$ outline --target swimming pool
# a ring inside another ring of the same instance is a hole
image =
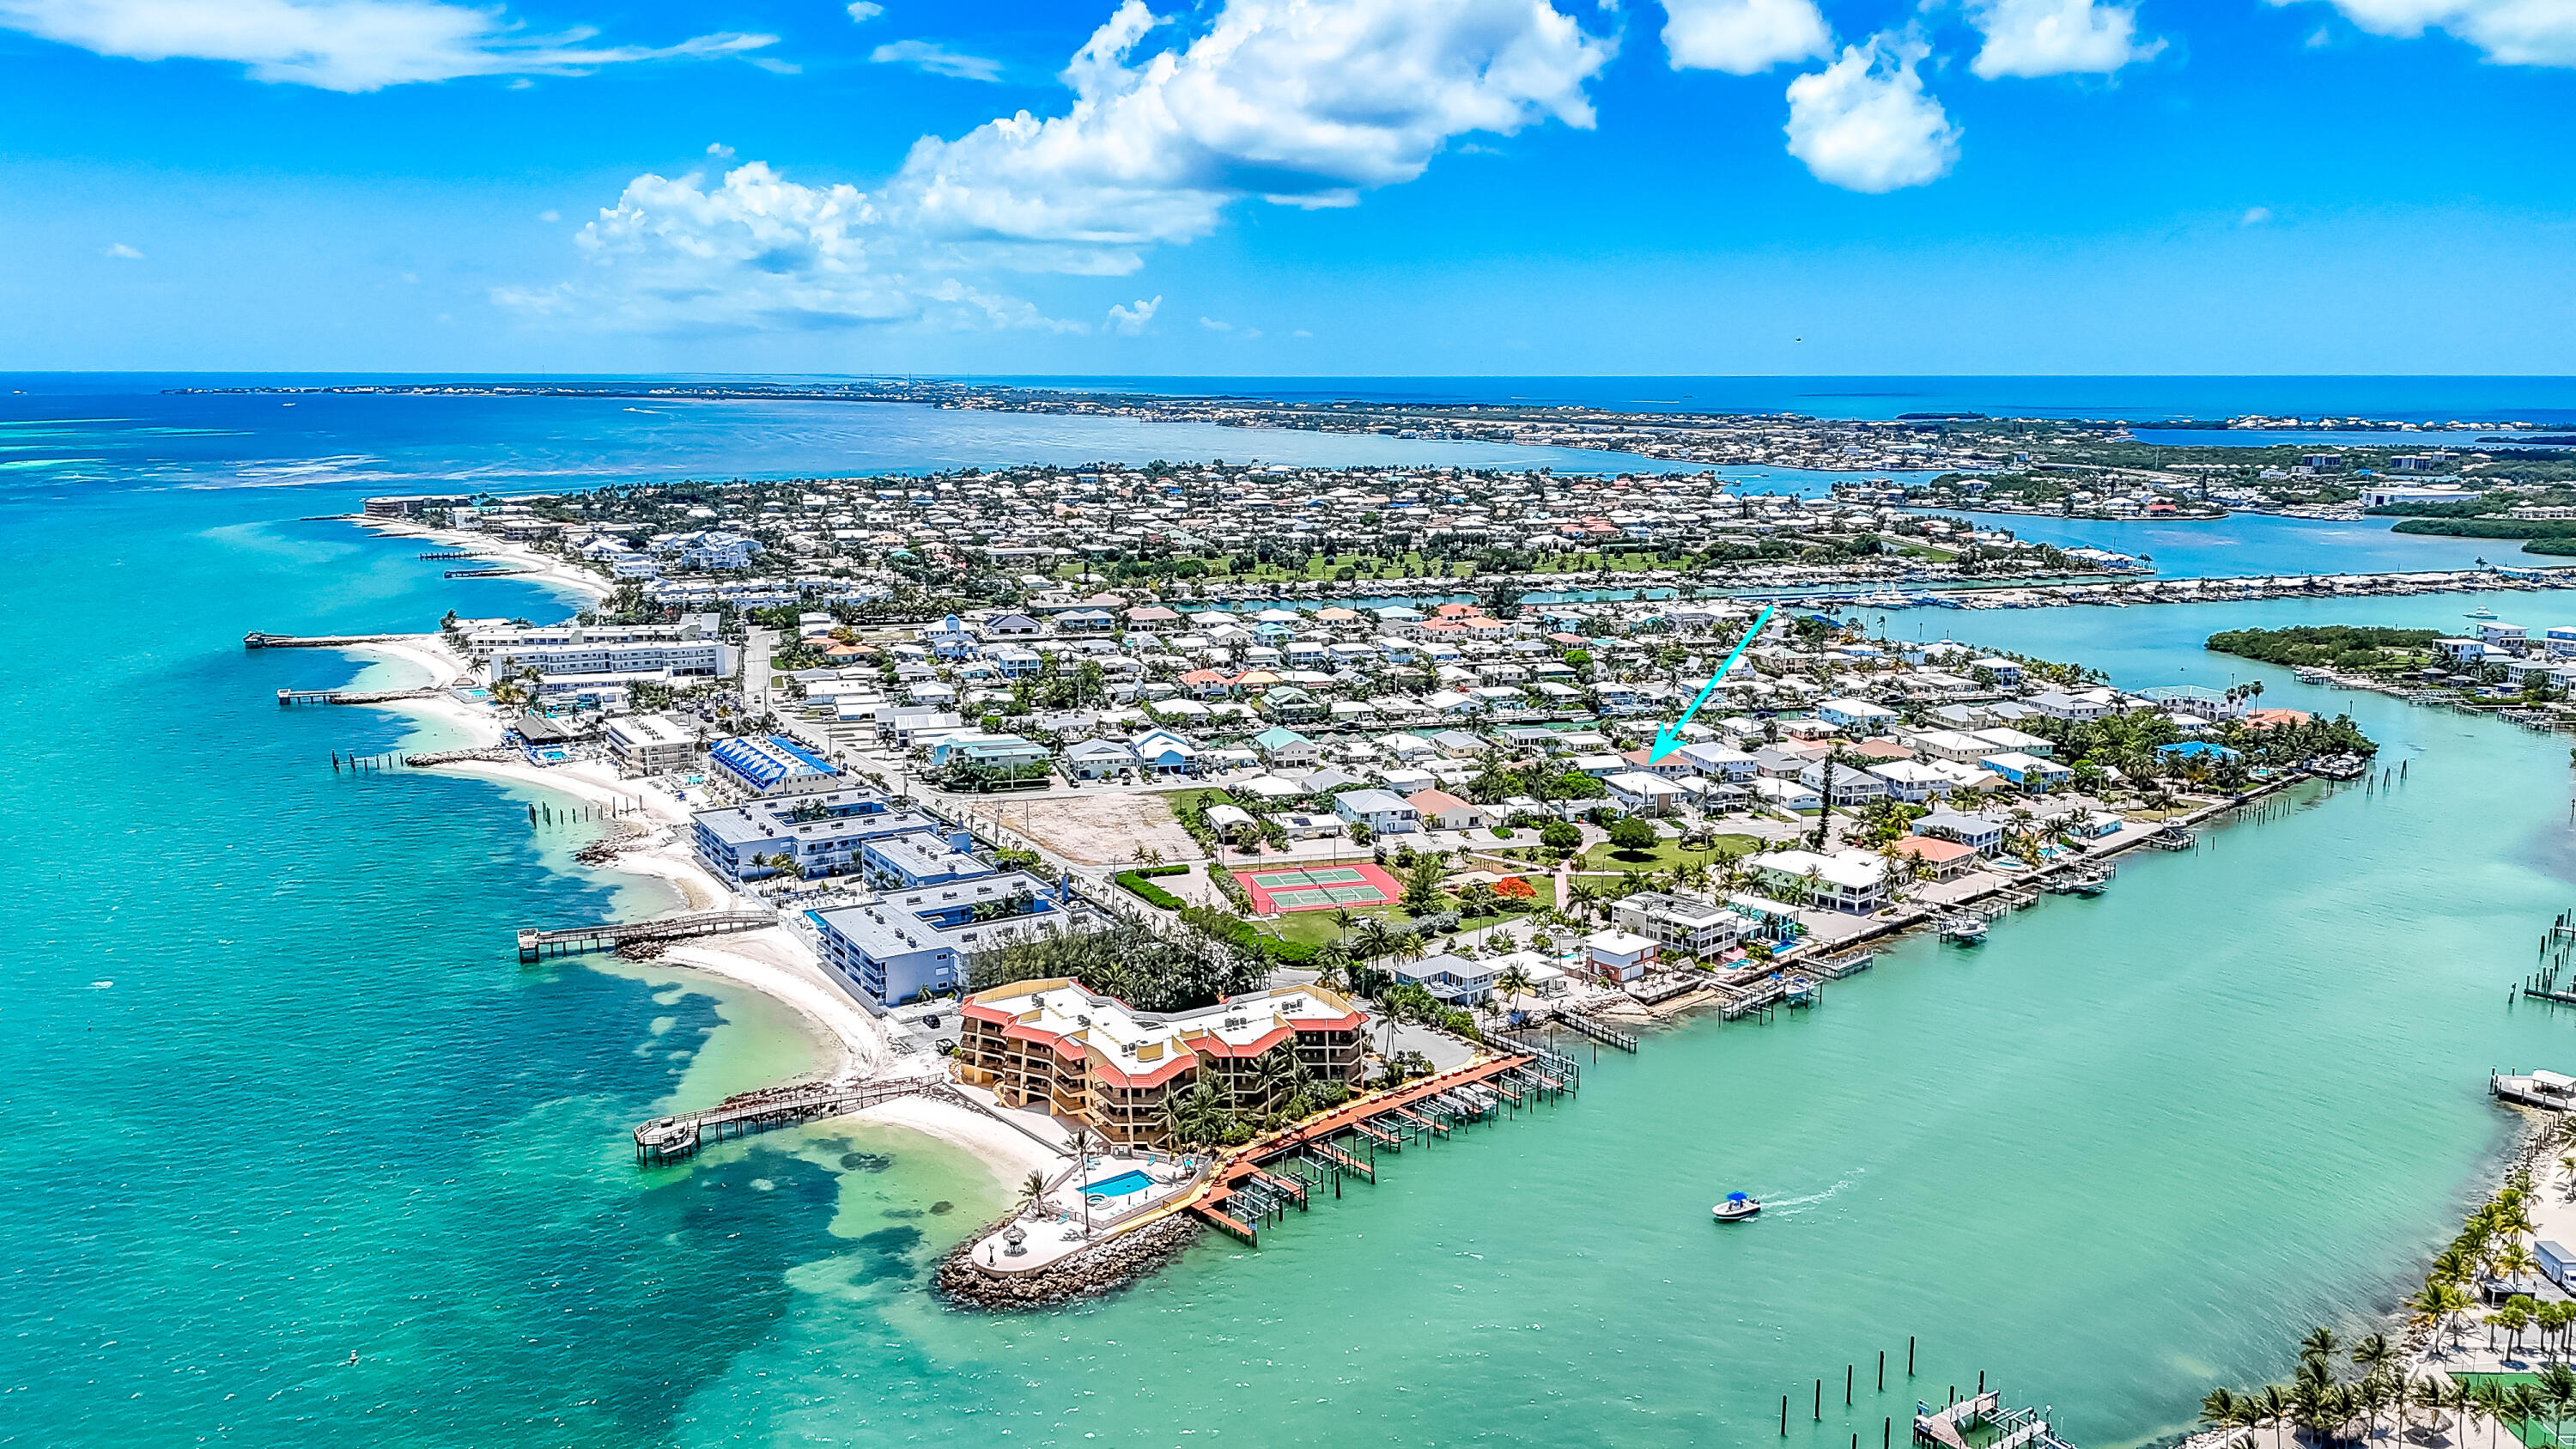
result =
[[[1120,1175],[1087,1184],[1083,1189],[1084,1195],[1097,1195],[1114,1198],[1148,1190],[1154,1185],[1153,1180],[1141,1170],[1131,1170]]]

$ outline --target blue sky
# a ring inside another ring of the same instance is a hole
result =
[[[668,6],[576,0],[0,0],[0,368],[1345,374],[2574,373],[2576,242],[2566,144],[2576,132],[2576,0],[1481,0],[1058,0],[1050,5],[747,0]]]

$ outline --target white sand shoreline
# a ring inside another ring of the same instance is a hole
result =
[[[827,1054],[819,1076],[854,1081],[945,1067],[930,1058],[905,1059],[893,1050],[884,1022],[833,982],[790,929],[779,928],[685,943],[653,963],[748,989],[796,1014]],[[512,759],[463,761],[429,767],[435,771],[527,786],[602,807],[642,810],[628,820],[671,833],[661,844],[625,851],[596,869],[660,881],[676,892],[681,910],[704,910],[740,903],[741,898],[696,862],[685,832],[691,815],[684,803],[639,781],[623,780],[602,760],[547,767]],[[869,1109],[857,1117],[919,1132],[969,1153],[1005,1188],[1015,1188],[1031,1172],[1053,1173],[1063,1160],[1019,1132],[951,1101],[907,1097]],[[435,635],[342,646],[348,653],[397,659],[426,675],[428,686],[444,689],[470,677],[469,665]],[[369,706],[452,725],[465,735],[465,748],[499,745],[504,727],[492,711],[441,695]]]
[[[530,571],[511,576],[519,581],[541,584],[578,593],[590,599],[604,598],[614,590],[607,581],[556,556],[475,532],[438,528],[411,520],[348,514],[348,521],[386,537],[410,538],[477,552],[496,562],[523,566]]]

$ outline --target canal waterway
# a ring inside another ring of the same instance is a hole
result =
[[[925,1292],[930,1260],[1000,1208],[1005,1190],[957,1151],[894,1129],[829,1125],[726,1145],[681,1168],[637,1174],[624,1135],[635,1119],[799,1070],[815,1051],[794,1021],[757,999],[674,970],[514,964],[511,927],[658,906],[643,888],[569,862],[576,834],[530,829],[523,795],[433,774],[333,774],[330,753],[383,754],[416,736],[392,714],[275,708],[273,689],[345,682],[359,666],[329,654],[241,652],[243,630],[346,631],[553,607],[526,584],[444,579],[409,546],[305,521],[382,486],[364,478],[278,490],[55,481],[0,494],[22,565],[0,578],[0,631],[18,664],[0,734],[0,796],[30,842],[8,867],[0,1027],[13,1145],[0,1444],[300,1443],[359,1435],[378,1445],[1153,1444],[1255,1434],[1265,1444],[1498,1442],[1610,1446],[1769,1442],[1781,1400],[1861,1363],[1861,1403],[1790,1422],[1799,1449],[1842,1444],[1983,1371],[2099,1449],[2178,1431],[2207,1386],[2285,1374],[2296,1335],[2318,1320],[2358,1326],[2396,1299],[2502,1149],[2510,1122],[2481,1095],[2489,1065],[2576,1065],[2576,1019],[2507,1004],[2545,922],[2576,899],[2565,739],[2295,681],[2197,648],[2214,629],[2302,621],[2452,625],[2473,600],[2436,597],[1930,615],[1972,642],[2099,665],[2126,686],[2263,677],[2267,703],[2350,710],[2410,775],[2393,792],[2309,791],[2185,855],[2132,855],[2099,900],[2047,899],[1972,952],[1910,940],[1809,1011],[1765,1025],[1691,1022],[1588,1070],[1580,1099],[1389,1162],[1383,1179],[1268,1234],[1258,1255],[1216,1238],[1134,1292],[1056,1315],[993,1320],[949,1313]],[[1917,1334],[1921,1375],[1875,1397],[1870,1365]],[[1707,1205],[1738,1188],[1774,1205],[1753,1225],[1717,1228]]]

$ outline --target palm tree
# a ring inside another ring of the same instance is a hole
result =
[[[2576,1412],[2576,1370],[2562,1362],[2550,1364],[2539,1373],[2536,1385],[2548,1408],[2552,1422],[2553,1439],[2559,1437],[2557,1431],[2571,1412]]]
[[[2548,1411],[2547,1397],[2532,1384],[2515,1384],[2508,1387],[2500,1398],[2500,1408],[2513,1419],[2518,1434]]]
[[[2224,1429],[2235,1425],[2239,1411],[2240,1399],[2231,1391],[2223,1387],[2211,1390],[2204,1398],[2201,1407],[2201,1418],[2216,1428]]]
[[[1398,933],[1392,929],[1384,918],[1377,916],[1368,916],[1362,919],[1357,930],[1350,939],[1350,948],[1357,959],[1373,963],[1393,952]]]
[[[2518,1356],[2520,1342],[2523,1332],[2532,1322],[2531,1310],[2524,1306],[2525,1300],[2518,1295],[2489,1316],[2490,1325],[2507,1329],[2508,1338],[2507,1356]]]
[[[1032,1171],[1023,1181],[1020,1187],[1021,1196],[1026,1203],[1033,1205],[1040,1201],[1046,1194],[1047,1186],[1043,1174]]]
[[[2249,1402],[2255,1406],[2258,1417],[2252,1428],[2267,1424],[2278,1426],[2288,1421],[2295,1408],[2290,1396],[2279,1385],[2265,1385]]]

